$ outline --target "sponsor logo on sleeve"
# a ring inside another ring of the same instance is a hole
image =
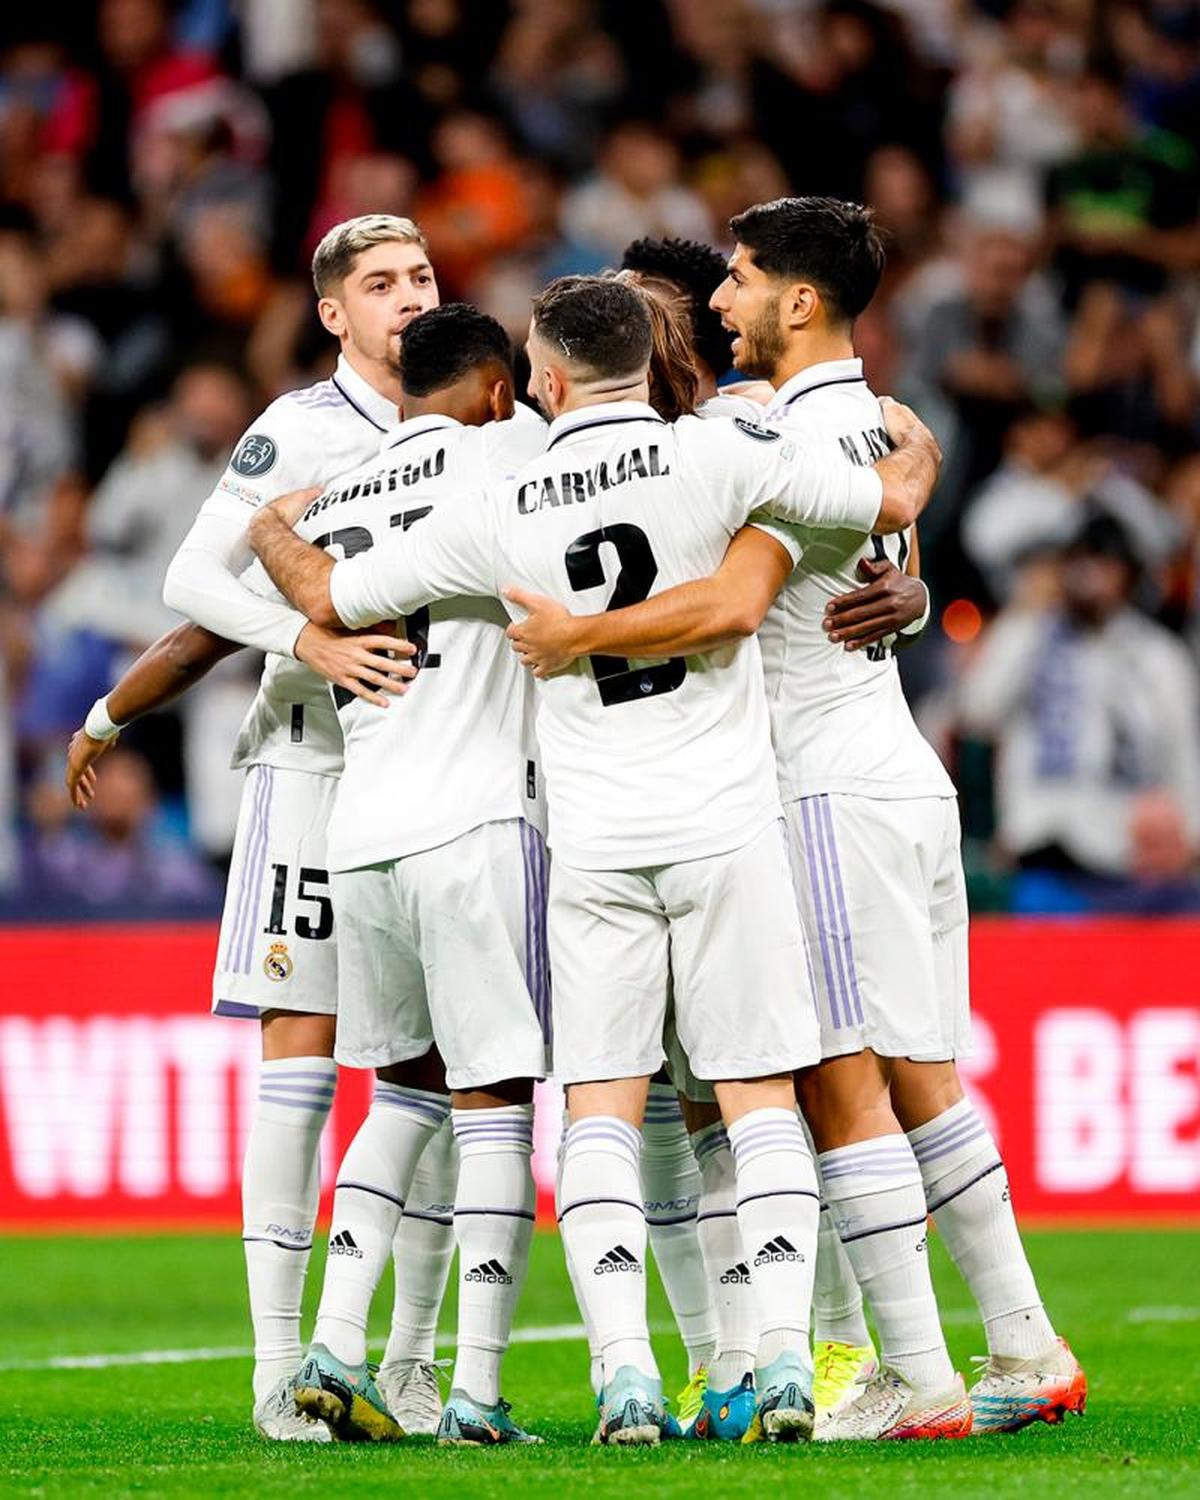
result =
[[[747,436],[758,441],[767,442],[774,442],[780,440],[781,434],[778,430],[769,429],[757,423],[741,417],[733,417],[733,425]]]
[[[227,472],[218,483],[217,490],[223,493],[228,494],[250,506],[256,509],[262,502],[262,495],[258,490],[238,483]]]
[[[274,439],[264,433],[251,433],[246,436],[238,446],[231,463],[233,471],[247,478],[264,476],[274,467],[278,456],[278,448]]]

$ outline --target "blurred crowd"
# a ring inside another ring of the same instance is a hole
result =
[[[857,335],[872,384],[914,403],[942,440],[947,462],[920,539],[935,610],[924,640],[903,661],[913,702],[961,787],[976,904],[1056,911],[1197,909],[1200,806],[1200,5],[1184,0],[345,0],[60,0],[52,20],[19,6],[0,17],[0,904],[53,916],[215,909],[239,790],[226,759],[258,665],[241,652],[177,709],[134,727],[100,766],[101,793],[87,818],[69,812],[60,776],[65,738],[122,667],[174,620],[159,599],[163,570],[244,426],[274,394],[327,375],[335,352],[316,322],[306,260],[329,225],[367,210],[415,216],[427,232],[443,296],[477,301],[522,339],[530,297],[551,275],[611,266],[638,235],[686,235],[726,248],[731,213],[790,191],[867,200],[889,234],[889,272]]]

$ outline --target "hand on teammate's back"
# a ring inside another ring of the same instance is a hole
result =
[[[858,562],[857,573],[866,581],[862,587],[832,598],[826,605],[822,625],[832,643],[842,643],[847,651],[852,651],[880,642],[921,618],[926,608],[928,596],[924,583],[897,568],[891,561],[863,558]]]
[[[377,706],[387,707],[387,695],[399,696],[406,692],[410,681],[417,675],[417,668],[410,659],[417,649],[413,643],[397,636],[382,633],[381,626],[369,632],[331,631],[310,621],[296,638],[295,657],[328,681]]]
[[[538,678],[544,678],[568,667],[576,658],[577,653],[571,648],[571,635],[576,617],[555,600],[517,587],[504,589],[504,598],[528,611],[526,618],[510,623],[506,632],[521,663]]]
[[[933,455],[936,464],[940,468],[942,457],[941,449],[934,435],[911,408],[890,397],[880,397],[880,405],[886,429],[894,447],[921,446],[929,448]]]

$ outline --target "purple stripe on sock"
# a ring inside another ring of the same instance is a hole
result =
[[[975,1132],[971,1132],[958,1137],[941,1142],[930,1149],[913,1150],[919,1164],[923,1165],[953,1153],[969,1145],[975,1145],[988,1139],[988,1134],[985,1128]]]
[[[912,1138],[919,1133],[914,1131],[910,1137],[914,1150],[938,1144],[943,1140],[960,1132],[969,1127],[984,1128],[983,1121],[974,1109],[961,1114],[955,1119],[927,1133],[916,1140]]]
[[[839,1010],[832,961],[827,934],[816,854],[815,842],[810,819],[809,798],[801,798],[800,804],[804,833],[804,852],[815,913],[815,917],[825,983],[826,1000],[833,1029],[841,1029],[842,1023]]]
[[[259,1094],[259,1103],[281,1105],[316,1113],[328,1112],[332,1099],[319,1100],[278,1091],[264,1091]]]
[[[855,1019],[860,1026],[864,1024],[864,1016],[853,950],[852,936],[849,922],[842,876],[830,801],[828,794],[822,794],[818,799],[819,809],[825,825],[829,851],[832,859],[834,880],[847,970],[852,994]]]

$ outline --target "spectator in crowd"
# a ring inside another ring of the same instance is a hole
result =
[[[220,907],[221,883],[214,871],[178,839],[165,834],[155,821],[155,789],[151,769],[143,756],[117,747],[98,765],[96,796],[86,817],[73,816],[58,778],[40,783],[31,799],[31,817],[19,893],[6,903],[16,914],[54,917],[69,913],[74,921],[92,914],[124,915],[136,909],[173,915],[216,913]]]
[[[914,330],[901,376],[901,390],[936,427],[946,456],[940,487],[940,504],[930,519],[944,526],[952,521],[966,492],[994,469],[1001,455],[1005,430],[1029,400],[1058,395],[1064,330],[1053,292],[1037,273],[1035,238],[1030,225],[1018,228],[977,221],[966,224],[951,283],[921,310],[909,314]]]
[[[626,242],[641,236],[707,239],[707,216],[697,195],[679,183],[680,165],[677,149],[666,134],[647,122],[626,120],[613,127],[603,142],[596,175],[568,192],[562,205],[562,224],[567,235],[579,244],[590,246],[611,261],[617,261]]]
[[[1125,92],[1123,75],[1114,63],[1094,62],[1082,76],[1077,87],[1076,116],[1081,148],[1049,173],[1046,191],[1056,252],[1056,266],[1063,279],[1067,306],[1075,306],[1086,288],[1102,282],[1131,298],[1160,294],[1172,269],[1196,269],[1200,264],[1200,168],[1195,145],[1158,128],[1147,129],[1138,123]]]
[[[52,12],[0,6],[0,660],[9,702],[0,765],[15,764],[15,807],[25,825],[69,699],[98,692],[108,664],[158,630],[157,569],[238,434],[243,401],[233,369],[252,384],[251,407],[330,373],[333,351],[315,316],[306,259],[332,223],[371,210],[420,218],[445,292],[480,302],[522,342],[531,297],[553,275],[615,267],[632,240],[684,237],[729,255],[728,220],[748,204],[795,192],[865,197],[888,237],[887,274],[855,337],[873,386],[909,398],[938,431],[947,455],[939,494],[922,519],[922,570],[934,593],[933,623],[901,663],[911,693],[947,703],[963,656],[992,649],[988,614],[1002,644],[1040,578],[1054,594],[1038,608],[1065,631],[1075,618],[1060,588],[1062,546],[1088,515],[1117,521],[1143,569],[1136,600],[1200,658],[1200,469],[1200,10],[1177,0],[1091,5],[1069,0],[556,0],[67,0]],[[223,744],[249,695],[254,663],[240,657],[139,740],[166,799],[186,788],[190,835],[217,856],[225,843]],[[957,769],[984,830],[990,801],[986,751],[969,749]],[[715,336],[701,385],[725,378]]]
[[[80,563],[46,600],[40,612],[36,653],[22,702],[21,725],[25,739],[38,745],[69,730],[112,680],[122,655],[138,652],[178,621],[160,600],[164,572],[194,520],[195,511],[217,481],[250,414],[245,386],[235,375],[221,368],[194,366],[180,376],[164,409],[144,412],[132,428],[126,448],[114,462],[91,500],[85,523],[86,554]]]
[[[997,744],[998,838],[1017,868],[1015,903],[1017,910],[1200,911],[1196,863],[1200,845],[1200,713],[1195,666],[1178,638],[1131,607],[1139,563],[1125,529],[1109,515],[1091,515],[1064,552],[1048,595],[1042,569],[997,619],[961,684],[960,709],[964,730]]]

